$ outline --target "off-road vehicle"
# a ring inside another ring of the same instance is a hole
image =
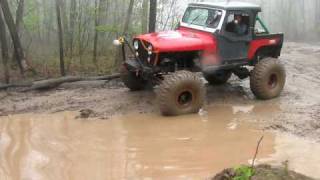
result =
[[[257,98],[265,100],[277,97],[284,88],[286,76],[284,67],[277,58],[280,56],[284,38],[282,33],[274,34],[270,34],[268,30],[257,14],[261,11],[261,7],[255,4],[235,2],[227,3],[193,3],[189,5],[179,25],[176,30],[147,34],[136,36],[133,40],[132,45],[123,37],[113,43],[122,44],[124,61],[122,69],[122,79],[125,85],[133,91],[142,90],[146,88],[150,84],[156,87],[157,98],[162,114],[167,115],[176,115],[199,112],[204,103],[206,90],[203,81],[196,72],[201,72],[206,80],[212,85],[221,84],[226,83],[233,73],[241,79],[250,77],[250,86],[253,93]],[[133,58],[127,58],[125,50],[129,48],[133,54]]]

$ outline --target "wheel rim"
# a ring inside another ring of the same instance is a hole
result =
[[[192,92],[188,91],[185,91],[181,92],[178,96],[177,101],[180,106],[184,106],[184,107],[189,105],[191,104],[193,100],[193,96]]]
[[[269,76],[268,84],[269,88],[272,89],[273,89],[277,86],[278,82],[278,76],[276,74],[272,74]]]

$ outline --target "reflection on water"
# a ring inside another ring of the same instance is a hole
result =
[[[203,111],[198,115],[192,115],[176,117],[163,117],[156,115],[143,115],[135,114],[115,117],[110,120],[87,120],[75,119],[76,113],[68,112],[46,115],[32,114],[18,115],[0,118],[0,179],[30,179],[34,180],[41,179],[69,179],[73,180],[102,179],[167,179],[206,178],[227,167],[233,166],[248,162],[253,156],[258,139],[264,134],[265,136],[260,152],[259,157],[264,158],[273,153],[274,141],[273,135],[252,129],[250,125],[240,123],[236,120],[241,120],[242,115],[254,110],[250,107],[236,107],[216,106],[207,111]]]

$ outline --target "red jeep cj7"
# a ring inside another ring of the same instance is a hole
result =
[[[284,87],[286,76],[284,67],[279,62],[278,58],[280,55],[283,43],[283,34],[270,34],[268,30],[258,16],[261,9],[258,5],[236,2],[231,2],[227,3],[193,3],[189,5],[178,28],[174,31],[170,31],[140,35],[133,39],[133,48],[124,38],[120,38],[113,43],[122,45],[124,61],[122,71],[122,79],[125,85],[133,91],[145,89],[148,85],[157,86],[156,91],[161,112],[165,115],[177,115],[198,112],[203,105],[205,97],[205,87],[203,82],[199,76],[195,72],[201,72],[206,80],[213,85],[226,83],[233,73],[241,79],[250,77],[250,84],[252,92],[257,98],[266,100],[279,96]],[[126,58],[125,47],[127,45],[133,54],[133,58]],[[247,68],[251,66],[255,67],[251,71]]]

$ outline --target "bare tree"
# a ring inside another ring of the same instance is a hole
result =
[[[64,44],[64,52],[65,50],[64,55],[66,55],[67,54],[70,48],[69,45],[68,41],[69,39],[69,26],[67,12],[66,5],[67,7],[66,2],[69,2],[66,0],[60,0],[60,11],[62,26],[65,33],[63,33],[64,38],[63,40],[67,42],[65,43]]]
[[[169,22],[169,20],[172,15],[174,6],[177,1],[176,0],[172,0],[170,3],[169,10],[167,13],[167,16],[165,20],[164,24],[162,28],[162,30],[165,30],[166,29]]]
[[[129,29],[130,20],[132,15],[134,3],[134,0],[130,0],[130,1],[126,17],[123,30],[123,33],[126,33]]]
[[[6,35],[6,31],[5,24],[3,18],[1,8],[0,10],[0,38],[2,54],[3,65],[4,69],[4,73],[5,83],[9,84],[10,80],[9,70],[8,66],[9,54],[7,42]]]
[[[95,30],[94,41],[93,58],[93,62],[97,67],[97,61],[98,45],[99,32],[97,28],[98,28],[99,24],[100,25],[103,12],[106,8],[106,0],[100,0],[98,4],[98,0],[95,0]]]
[[[130,22],[131,17],[132,15],[134,3],[134,0],[130,0],[129,7],[128,7],[126,16],[123,28],[122,34],[124,34],[128,33]],[[118,69],[120,65],[121,60],[123,59],[122,55],[121,50],[119,47],[116,51],[115,62],[115,68]]]
[[[7,0],[0,0],[1,7],[3,12],[4,18],[8,27],[9,31],[11,35],[12,40],[14,47],[16,59],[21,73],[23,75],[25,71],[28,67],[25,59],[23,50],[19,36],[17,30],[17,28],[14,22],[13,17],[10,11],[9,5]]]
[[[75,0],[71,0],[70,11],[70,17],[69,17],[70,19],[69,24],[70,22],[69,29],[70,27],[69,32],[69,49],[70,47],[69,51],[70,57],[72,60],[73,54],[74,38],[75,30],[77,11],[76,12],[77,5],[77,1]]]
[[[149,4],[149,0],[143,0],[142,7],[142,11],[141,15],[142,13],[141,21],[142,29],[142,33],[147,33],[148,31],[148,19],[149,11],[148,13],[149,7],[148,8]]]
[[[21,25],[23,21],[24,9],[25,2],[24,0],[20,0],[18,4],[18,7],[16,13],[16,26],[18,34],[19,34],[21,29]]]
[[[64,48],[63,33],[61,17],[61,2],[60,0],[56,0],[56,7],[57,23],[58,28],[59,44],[60,61],[60,72],[62,76],[64,76],[66,75],[65,71],[64,60]]]
[[[98,8],[99,10],[98,4],[101,4],[97,2],[99,1],[98,0],[95,0],[95,29],[94,42],[93,57],[93,62],[95,65],[96,67],[97,65],[97,53],[98,39],[99,33],[97,27],[98,29],[99,23],[99,13],[100,15]]]
[[[24,0],[20,0],[18,3],[18,6],[16,12],[16,20],[15,22],[18,35],[20,38],[21,29],[21,25],[23,22],[24,6],[25,2],[24,4]],[[16,57],[15,51],[13,51],[13,53],[12,58]]]
[[[156,30],[157,13],[157,0],[150,0],[150,6],[149,21],[149,32],[155,32]]]
[[[315,11],[316,13],[315,17],[316,21],[316,25],[315,29],[316,27],[318,38],[320,35],[320,10],[319,12],[320,6],[320,1],[318,0],[314,1],[316,2],[315,8],[316,6],[317,11]]]

